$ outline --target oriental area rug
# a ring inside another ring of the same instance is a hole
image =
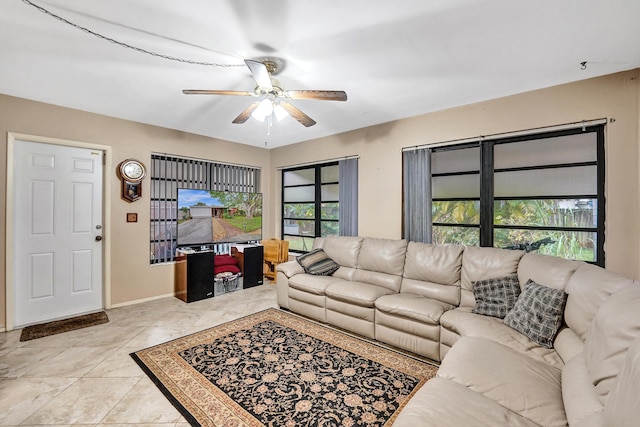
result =
[[[437,367],[426,362],[277,309],[269,309],[203,331],[130,354],[133,358],[191,425],[213,427],[270,426],[277,427],[310,426],[390,426],[411,396],[427,381],[435,375]]]

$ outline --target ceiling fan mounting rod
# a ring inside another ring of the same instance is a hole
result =
[[[282,88],[275,86],[269,89],[270,88],[264,88],[258,85],[255,89],[256,95],[260,96],[263,95],[270,95],[274,97],[280,97],[284,96],[284,91]]]

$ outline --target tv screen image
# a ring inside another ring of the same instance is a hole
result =
[[[216,191],[196,189],[178,189],[177,206],[178,211],[177,240],[178,246],[193,245],[201,245],[219,243],[244,243],[262,240],[262,193]]]

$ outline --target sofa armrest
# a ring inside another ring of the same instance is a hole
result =
[[[277,264],[276,270],[281,272],[288,278],[289,278],[297,274],[303,274],[304,270],[297,261],[290,261],[283,263]]]

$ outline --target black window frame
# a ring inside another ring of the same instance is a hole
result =
[[[282,184],[281,193],[281,239],[286,240],[286,236],[298,237],[303,239],[303,248],[306,248],[305,239],[311,239],[322,236],[322,222],[334,222],[339,225],[339,219],[322,219],[322,205],[325,201],[322,200],[322,185],[339,185],[339,181],[322,182],[322,167],[339,166],[338,160],[329,162],[288,168],[281,170],[281,180]],[[285,202],[285,188],[292,188],[309,187],[314,186],[314,200],[291,202]],[[285,185],[285,173],[302,170],[314,170],[314,184]],[[285,216],[285,205],[290,204],[314,204],[314,218],[295,218]],[[285,221],[295,221],[296,220],[314,221],[314,235],[302,234],[285,233]],[[295,251],[306,253],[310,248]],[[328,202],[333,203],[336,201],[329,201]]]
[[[480,217],[479,224],[432,222],[432,227],[462,227],[479,228],[479,246],[486,247],[494,247],[494,230],[500,229],[566,231],[571,232],[589,232],[596,233],[595,261],[585,261],[604,267],[605,263],[605,253],[604,249],[605,237],[605,141],[604,124],[583,127],[501,138],[484,139],[476,142],[433,148],[432,152],[480,147],[479,172],[473,171],[450,172],[444,173],[432,173],[431,178],[445,176],[457,176],[480,173],[480,187],[479,198],[432,198],[431,202],[479,201],[480,209]],[[501,200],[526,200],[563,199],[597,199],[597,221],[595,227],[563,227],[559,226],[547,227],[543,226],[509,225],[494,224],[494,202]],[[506,172],[578,167],[591,166],[596,166],[597,194],[581,194],[521,197],[494,197],[494,177],[496,173]],[[596,135],[596,161],[494,169],[494,149],[496,145],[521,142],[579,134],[593,131]]]

